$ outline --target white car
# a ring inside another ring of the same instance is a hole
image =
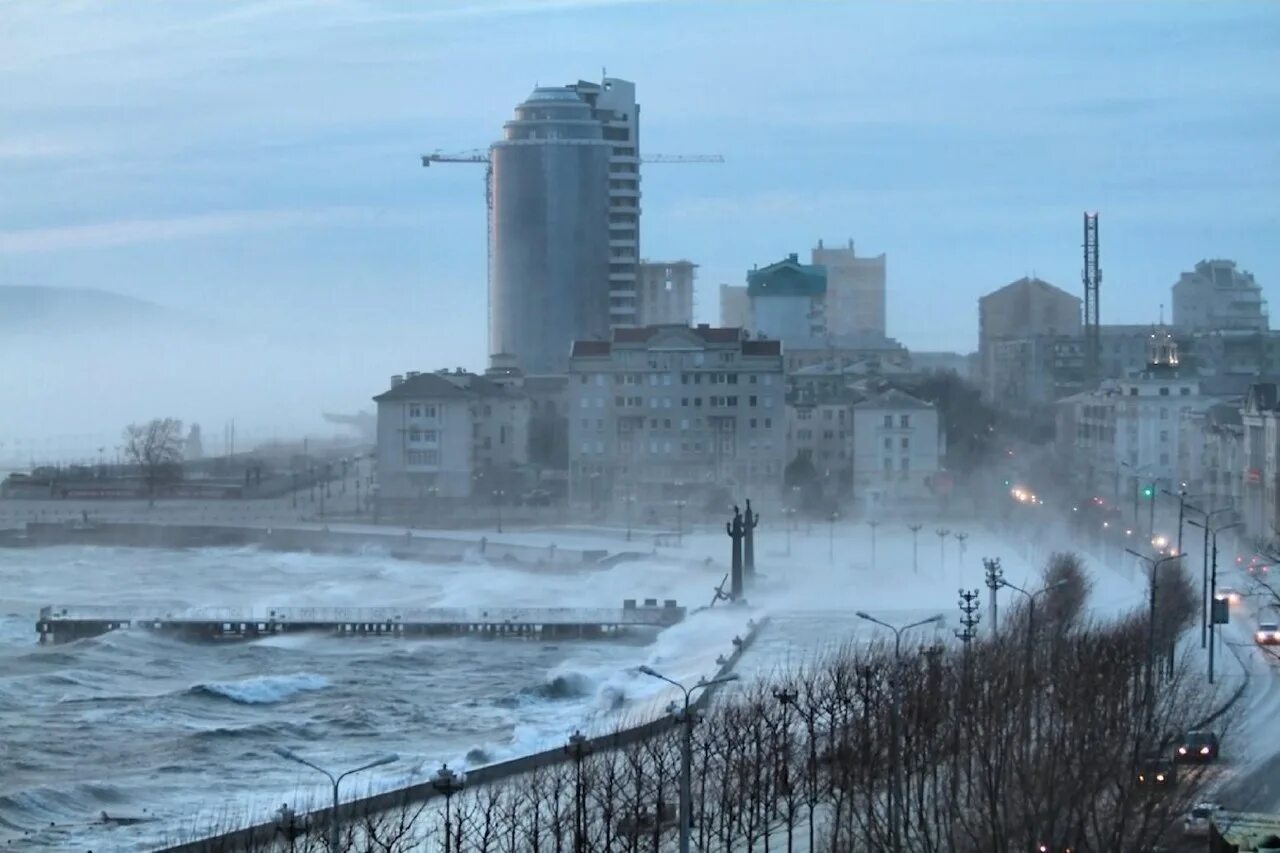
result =
[[[1184,821],[1184,835],[1189,837],[1204,838],[1208,837],[1211,823],[1214,817],[1222,813],[1222,807],[1213,803],[1199,803],[1191,809]]]
[[[1269,622],[1261,622],[1255,635],[1256,642],[1260,645],[1280,645],[1280,625],[1273,621]]]

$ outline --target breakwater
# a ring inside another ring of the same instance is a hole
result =
[[[24,527],[0,531],[0,547],[44,547],[76,545],[178,549],[252,546],[270,550],[338,554],[362,553],[377,549],[397,558],[436,562],[482,559],[488,562],[557,569],[575,569],[612,564],[644,555],[593,549],[561,548],[554,544],[534,545],[504,541],[499,537],[481,536],[477,538],[431,535],[415,531],[360,527],[248,526],[198,524],[43,522],[29,522]]]

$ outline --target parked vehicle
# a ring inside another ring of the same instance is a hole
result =
[[[1217,735],[1213,732],[1189,731],[1175,750],[1175,760],[1190,763],[1208,763],[1216,760],[1219,756],[1219,743]]]
[[[1214,803],[1198,803],[1189,811],[1184,820],[1184,835],[1195,838],[1205,838],[1209,836],[1210,827],[1215,816],[1219,815],[1224,810],[1221,806]]]

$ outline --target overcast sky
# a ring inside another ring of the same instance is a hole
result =
[[[480,166],[420,167],[422,151],[485,148],[533,86],[618,75],[637,83],[645,153],[725,155],[725,165],[650,165],[643,172],[642,256],[699,263],[699,319],[716,321],[718,282],[742,283],[746,269],[826,241],[854,239],[861,253],[888,253],[888,332],[913,348],[970,350],[977,345],[977,296],[1028,273],[1079,292],[1082,210],[1101,211],[1103,322],[1153,321],[1179,272],[1205,257],[1233,257],[1269,288],[1280,274],[1280,5],[1272,3],[771,3],[448,0],[414,3],[191,0],[183,3],[42,2],[0,4],[0,283],[98,287],[325,344],[343,406],[360,406],[398,369],[485,365],[485,216]]]

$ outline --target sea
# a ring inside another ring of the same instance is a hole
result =
[[[282,759],[271,749],[282,746],[335,773],[394,752],[397,762],[347,780],[343,797],[423,780],[445,763],[459,770],[562,743],[576,729],[599,732],[638,715],[662,713],[667,686],[635,671],[645,663],[681,680],[711,674],[749,618],[742,611],[710,610],[672,628],[609,641],[458,638],[409,639],[284,635],[245,642],[194,642],[134,629],[57,645],[38,645],[35,624],[42,604],[190,607],[216,605],[621,606],[624,598],[675,598],[705,603],[719,576],[693,566],[668,562],[623,565],[586,574],[521,571],[481,563],[419,564],[374,552],[351,556],[326,556],[241,549],[165,550],[64,547],[0,551],[0,843],[17,849],[148,850],[214,826],[264,819],[286,802],[296,808],[324,802],[329,790],[320,774]],[[103,822],[102,814],[131,823]]]
[[[954,610],[957,585],[979,586],[982,554],[998,553],[1003,544],[975,536],[965,560],[953,548],[946,563],[919,559],[907,531],[880,531],[878,558],[864,529],[849,528],[838,536],[775,534],[760,541],[757,559],[764,567],[747,608],[706,607],[723,575],[724,534],[691,535],[684,551],[598,569],[556,572],[470,562],[430,564],[400,560],[377,550],[343,556],[277,552],[251,548],[174,550],[80,547],[0,550],[0,845],[19,850],[145,850],[270,817],[284,803],[297,810],[326,803],[330,790],[321,774],[283,759],[272,750],[281,746],[334,773],[395,753],[397,761],[344,781],[343,798],[427,780],[444,762],[459,770],[562,744],[577,728],[589,734],[662,714],[675,689],[637,671],[644,664],[686,683],[713,674],[752,619],[770,618],[738,668],[745,681],[782,678],[880,630],[854,615],[864,608],[898,625]],[[618,640],[543,641],[517,638],[356,638],[291,634],[250,641],[195,642],[133,629],[61,644],[39,645],[35,627],[41,606],[87,604],[138,607],[402,606],[406,607],[539,606],[619,607],[626,598],[672,598],[696,612],[679,625]],[[931,630],[946,640],[956,625],[950,616]]]

